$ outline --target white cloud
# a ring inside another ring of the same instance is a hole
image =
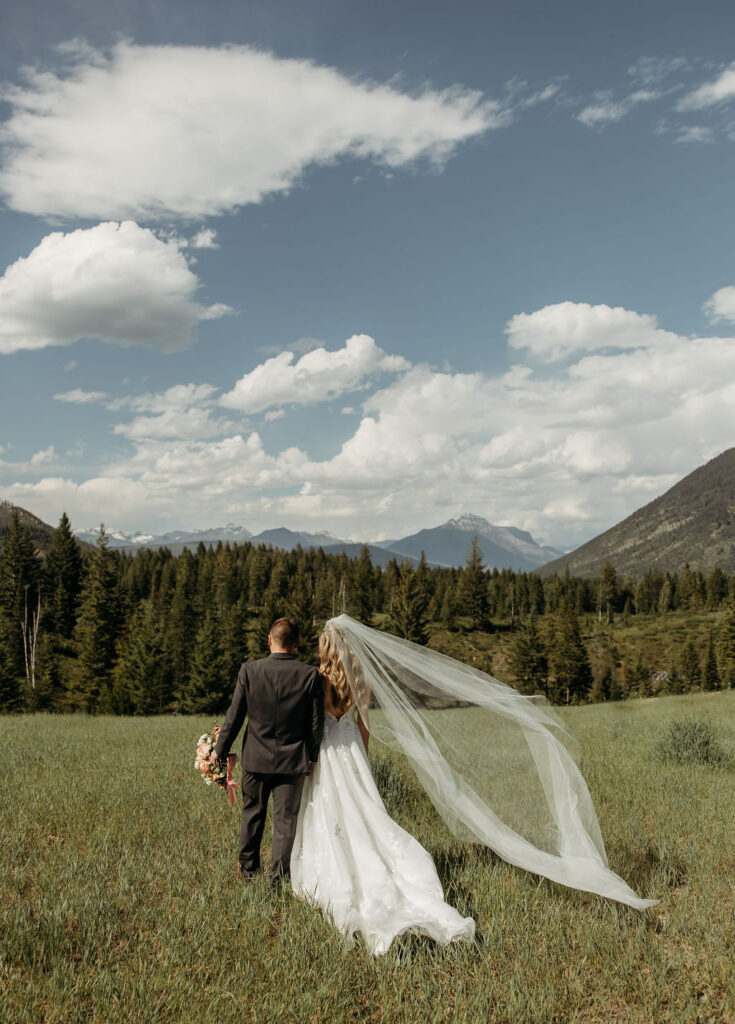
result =
[[[217,437],[233,427],[232,421],[214,417],[212,411],[213,397],[218,389],[208,384],[190,384],[176,385],[160,393],[147,393],[119,398],[108,403],[108,408],[114,410],[127,409],[154,414],[138,416],[131,421],[115,424],[113,431],[132,440],[164,438],[176,438],[190,440]]]
[[[221,213],[291,188],[310,165],[329,164],[346,155],[370,160],[386,168],[399,168],[423,158],[440,167],[460,143],[509,122],[510,112],[502,104],[461,86],[409,94],[395,86],[351,79],[336,70],[306,60],[284,59],[249,47],[143,46],[123,41],[106,54],[88,47],[67,47],[66,63],[53,70],[27,70],[25,84],[5,89],[3,97],[13,110],[4,131],[7,156],[0,177],[0,186],[11,208],[41,215],[116,218],[173,214],[191,218]]]
[[[714,141],[714,133],[711,127],[691,125],[680,128],[676,137],[675,141],[680,144],[694,144],[709,143]]]
[[[387,355],[368,335],[355,335],[348,339],[342,349],[329,351],[322,347],[308,352],[294,363],[294,352],[287,351],[269,359],[241,378],[232,390],[221,397],[219,401],[222,406],[253,414],[273,406],[313,404],[358,389],[378,373],[396,372],[407,368],[409,364],[403,357]]]
[[[661,98],[662,93],[656,90],[646,89],[640,89],[619,100],[614,100],[609,92],[598,93],[595,102],[584,107],[577,116],[577,120],[590,127],[599,127],[603,125],[621,120],[637,106],[642,103],[652,102]]]
[[[687,70],[689,66],[688,60],[683,57],[666,58],[643,56],[636,61],[628,70],[628,74],[635,80],[639,81],[647,86],[658,84],[675,72]]]
[[[703,84],[686,95],[677,103],[677,110],[682,111],[699,110],[735,99],[735,62],[733,62],[712,81]]]
[[[199,384],[190,383],[181,385],[175,385],[162,392],[154,393],[147,392],[111,400],[107,405],[108,409],[115,410],[127,408],[140,412],[164,413],[175,410],[209,402],[217,392],[217,388],[209,384]]]
[[[7,471],[11,471],[26,474],[37,474],[59,466],[60,463],[59,458],[54,446],[52,445],[33,454],[28,461],[8,462],[0,459],[0,469]],[[0,448],[0,454],[4,450]]]
[[[189,245],[193,248],[197,248],[202,249],[206,248],[210,249],[219,248],[219,245],[216,241],[217,230],[206,228],[201,230],[190,240]]]
[[[279,420],[285,417],[285,410],[281,408],[282,409],[277,409],[266,412],[264,418],[265,422],[271,422]]]
[[[506,331],[511,349],[526,349],[547,360],[556,360],[580,351],[591,351],[608,348],[631,348],[665,341],[669,335],[658,328],[655,317],[604,304],[594,305],[567,301],[547,306],[531,314],[517,314],[507,323]]]
[[[176,244],[160,240],[154,233],[129,221],[119,224],[111,222],[67,233],[57,232],[47,235],[31,253],[8,267],[0,280],[0,354],[70,344],[86,336],[125,346],[137,344],[171,350],[185,346],[198,322],[218,317],[229,311],[224,305],[203,306],[194,299],[199,283]]]
[[[155,416],[140,416],[127,423],[116,424],[113,429],[115,433],[133,440],[140,440],[152,438],[169,438],[190,439],[205,438],[218,436],[232,427],[232,422],[213,418],[210,410],[195,407],[181,410],[170,410]]]
[[[427,366],[404,367],[389,383],[366,397],[358,427],[345,439],[341,408],[329,413],[325,389],[313,391],[307,375],[305,393],[324,402],[325,429],[334,431],[334,449],[319,459],[309,455],[294,416],[294,445],[270,453],[257,433],[211,437],[186,434],[187,410],[197,415],[214,409],[217,397],[211,385],[186,385],[168,392],[125,400],[129,410],[134,402],[172,426],[166,410],[178,410],[182,417],[178,436],[128,430],[133,443],[131,456],[103,468],[97,477],[79,484],[56,477],[3,487],[5,495],[54,520],[65,507],[80,522],[104,520],[125,528],[204,526],[227,517],[253,528],[282,524],[301,528],[318,527],[353,536],[397,535],[442,521],[462,508],[478,511],[494,521],[516,524],[553,543],[576,544],[615,523],[731,443],[735,432],[735,338],[689,338],[659,329],[654,318],[619,308],[562,302],[511,321],[510,340],[538,355],[563,350],[568,361],[514,366],[506,374],[439,372]],[[732,296],[712,296],[718,315],[733,315]]]
[[[735,286],[725,286],[714,293],[707,301],[703,307],[705,313],[712,322],[728,321],[735,324]]]
[[[76,404],[91,404],[100,402],[108,397],[106,392],[94,391],[85,391],[82,389],[78,388],[63,392],[54,394],[54,399],[62,402]]]

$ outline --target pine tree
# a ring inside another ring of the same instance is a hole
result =
[[[47,555],[44,569],[47,604],[44,625],[49,631],[67,639],[71,638],[76,618],[83,577],[83,560],[81,548],[72,532],[69,518],[64,511],[54,533],[51,545]]]
[[[557,622],[557,628],[552,647],[550,659],[554,680],[553,694],[557,702],[578,703],[586,699],[591,683],[591,671],[586,651],[582,642],[578,620],[572,596],[570,593],[564,600]]]
[[[703,677],[702,681],[703,689],[707,691],[714,691],[722,688],[722,682],[718,667],[713,637],[710,635],[709,641],[703,667]]]
[[[707,602],[707,607],[711,610],[717,610],[727,598],[728,592],[728,586],[727,577],[720,567],[715,567],[709,574],[706,580]]]
[[[158,714],[170,710],[171,690],[170,668],[165,659],[161,624],[152,601],[144,600],[139,605],[131,620],[127,640],[115,669],[112,691],[112,710],[118,713],[130,712],[141,715]]]
[[[393,588],[388,614],[388,628],[397,635],[419,644],[426,644],[429,639],[426,595],[422,591],[417,580],[417,574],[409,561],[405,560],[399,567],[397,580]]]
[[[598,617],[601,622],[604,613],[607,624],[612,623],[614,609],[617,598],[618,587],[616,570],[609,560],[602,567],[599,583],[598,604]]]
[[[472,539],[470,548],[462,574],[460,588],[461,614],[468,617],[471,621],[471,629],[484,630],[488,629],[488,583],[477,536]]]
[[[110,699],[113,667],[116,659],[116,645],[119,629],[119,607],[116,565],[108,546],[108,537],[101,525],[95,548],[89,556],[87,576],[83,586],[80,609],[74,633],[77,650],[77,657],[72,676],[73,691],[69,700],[76,708],[88,711],[101,710]]]
[[[446,583],[439,615],[440,620],[445,629],[452,631],[456,630],[457,626],[458,604],[457,589],[453,579]]]
[[[191,714],[217,714],[227,709],[234,687],[235,679],[231,677],[231,670],[227,657],[223,627],[218,611],[210,608],[207,612],[203,623],[197,634],[192,657],[188,682],[184,689],[182,703],[184,711]]]
[[[35,661],[38,636],[38,618],[40,610],[40,566],[29,529],[21,523],[19,509],[13,509],[9,531],[0,554],[0,637],[3,653],[0,663],[0,710],[10,711],[19,709],[23,689],[35,687]]]
[[[630,675],[630,680],[637,688],[639,697],[644,698],[650,696],[651,684],[651,673],[643,658],[642,652],[639,648],[635,662]]]
[[[175,709],[180,710],[190,669],[190,663],[200,618],[196,586],[197,570],[195,558],[186,547],[176,561],[176,577],[173,594],[165,625],[164,636],[165,659],[170,668],[172,684],[172,702]]]
[[[368,546],[363,545],[357,560],[352,566],[348,588],[348,608],[351,615],[360,621],[369,625],[372,621],[374,606],[374,572]]]
[[[682,679],[684,691],[691,691],[699,688],[701,684],[701,670],[699,657],[696,648],[692,639],[689,639],[682,650],[680,659],[679,670]]]
[[[268,639],[270,628],[275,621],[286,615],[286,601],[278,595],[277,590],[269,586],[265,592],[260,610],[248,640],[248,651],[250,659],[259,659],[267,656],[269,652]]]
[[[668,693],[673,694],[681,694],[684,690],[684,684],[676,661],[673,661],[668,671],[666,688]]]
[[[319,632],[316,626],[314,610],[313,584],[311,575],[300,568],[294,576],[291,593],[286,603],[287,614],[297,622],[299,631],[298,654],[300,659],[307,662],[311,662],[316,658]]]
[[[548,661],[544,644],[539,631],[536,616],[532,612],[525,626],[515,633],[511,648],[510,667],[517,681],[520,692],[526,694],[542,692],[548,696]]]
[[[724,686],[731,688],[735,687],[735,597],[730,602],[728,612],[720,628],[717,640],[717,651],[720,674]]]

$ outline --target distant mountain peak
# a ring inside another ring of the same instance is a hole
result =
[[[492,525],[484,518],[473,513],[464,513],[456,518],[450,519],[442,525],[448,527],[452,527],[471,532],[484,533],[492,529]]]

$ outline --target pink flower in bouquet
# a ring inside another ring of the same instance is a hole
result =
[[[217,755],[215,750],[214,751],[213,749],[209,755],[209,760],[211,764],[215,764],[217,760]]]
[[[200,771],[204,774],[209,774],[211,771],[211,766],[209,762],[205,761],[201,761],[199,765]]]

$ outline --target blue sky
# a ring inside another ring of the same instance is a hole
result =
[[[410,3],[119,3],[11,1],[0,12],[2,152],[0,156],[0,361],[2,372],[0,493],[54,523],[65,509],[76,525],[159,531],[234,521],[255,530],[280,525],[369,539],[408,533],[466,510],[530,530],[548,543],[573,546],[613,524],[732,443],[735,420],[735,268],[732,257],[732,163],[735,140],[735,16],[727,3]]]

